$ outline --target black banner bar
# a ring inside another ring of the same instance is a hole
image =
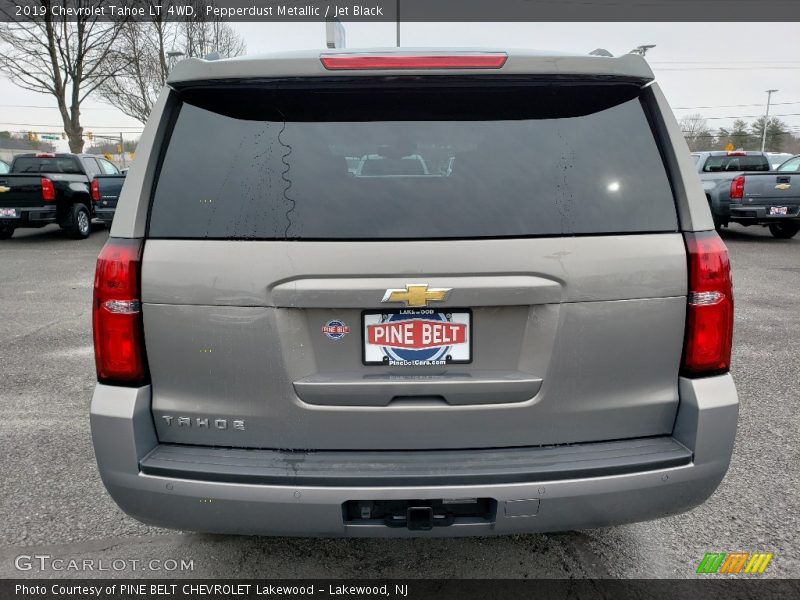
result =
[[[0,580],[0,598],[43,600],[80,600],[99,598],[104,600],[131,599],[185,600],[190,599],[219,600],[322,599],[326,600],[363,599],[420,600],[432,598],[439,600],[524,600],[569,600],[574,599],[633,600],[724,599],[793,600],[800,597],[800,580],[711,577],[691,580],[393,580],[239,580],[76,580]]]
[[[44,3],[39,0],[0,0],[0,21],[40,22],[47,18],[72,21],[87,18],[103,21],[160,19],[170,21],[202,18],[236,22],[320,22],[336,17],[343,22],[395,22],[400,11],[402,22],[701,22],[800,22],[800,2],[796,0],[642,0],[476,0],[158,0],[54,0]]]

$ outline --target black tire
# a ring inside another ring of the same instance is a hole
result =
[[[769,225],[770,232],[776,239],[792,239],[800,230],[800,224],[792,222],[782,222]]]
[[[15,228],[10,226],[0,226],[0,240],[10,239],[14,234]]]
[[[91,216],[87,207],[82,204],[75,204],[71,207],[67,225],[65,228],[73,239],[87,239],[91,233],[92,228],[91,223]]]

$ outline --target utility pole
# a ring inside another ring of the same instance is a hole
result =
[[[400,0],[396,0],[396,47],[400,48]]]
[[[768,98],[767,102],[764,122],[763,127],[761,148],[761,152],[765,151],[766,136],[769,117],[770,103],[771,99],[771,95],[779,90],[775,89],[765,90],[768,94]]]
[[[123,135],[121,131],[119,134],[120,160],[121,159],[122,168],[126,167],[124,147]]]

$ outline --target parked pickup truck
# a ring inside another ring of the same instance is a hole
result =
[[[87,154],[47,153],[18,154],[13,160],[9,173],[0,175],[0,239],[9,239],[17,228],[37,228],[56,222],[73,237],[79,240],[88,237],[91,231],[91,219],[98,218],[110,224],[124,177],[112,163],[102,158]]]
[[[746,172],[733,179],[727,191],[721,189],[718,203],[722,218],[728,221],[748,225],[757,224],[768,227],[773,236],[780,239],[788,239],[794,237],[800,230],[800,156],[795,156],[779,166],[776,171],[766,173],[760,172]]]
[[[694,153],[697,167],[713,217],[715,226],[718,230],[732,222],[747,226],[752,225],[767,226],[774,237],[781,239],[793,238],[800,230],[800,174],[792,177],[791,172],[798,173],[800,160],[790,159],[775,170],[770,170],[769,156],[765,153],[740,151]]]
[[[744,172],[768,172],[772,169],[768,156],[764,152],[744,151],[714,151],[693,153],[696,168],[702,182],[705,193],[714,221],[715,228],[719,230],[731,221],[729,212],[726,204],[732,181]]]

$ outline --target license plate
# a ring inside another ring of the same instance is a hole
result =
[[[14,218],[18,217],[16,209],[12,208],[0,208],[0,217],[10,218]]]
[[[782,206],[772,206],[774,207],[770,207],[770,215],[787,215],[788,213],[788,207]]]
[[[411,366],[435,366],[470,363],[472,359],[471,322],[472,315],[470,310],[402,309],[398,310],[366,311],[362,314],[363,364],[368,365]]]

